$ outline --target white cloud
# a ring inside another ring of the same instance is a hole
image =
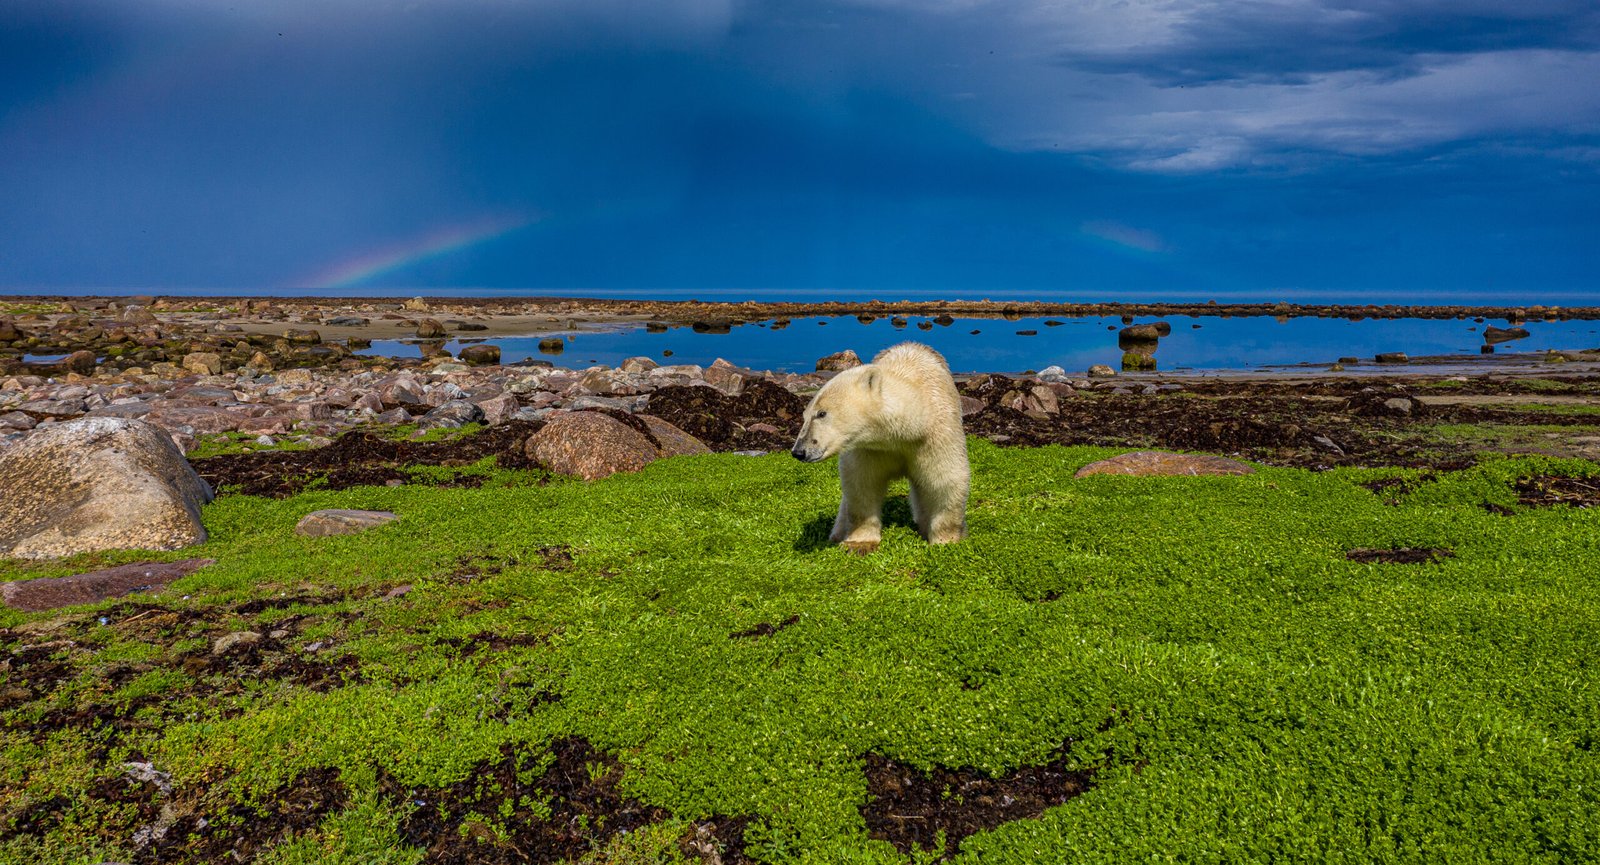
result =
[[[902,0],[858,0],[858,6],[895,10],[901,22],[897,39],[851,43],[877,56],[850,58],[850,74],[910,95],[1006,149],[1076,152],[1145,172],[1201,172],[1248,165],[1300,163],[1321,154],[1344,156],[1389,154],[1481,138],[1600,134],[1600,89],[1586,83],[1600,80],[1600,16],[1582,0],[1537,0],[1514,9],[1486,0],[1097,0],[1079,3],[966,0],[914,5]]]

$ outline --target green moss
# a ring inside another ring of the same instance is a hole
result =
[[[274,445],[258,445],[259,434],[232,432],[225,432],[205,435],[198,439],[195,447],[187,455],[189,459],[202,459],[216,456],[249,453],[260,451],[302,451],[308,449],[309,445],[302,441],[296,441],[289,435],[274,436]]]
[[[46,315],[67,312],[66,306],[60,303],[44,302],[0,301],[0,315],[27,315],[31,314]]]
[[[1600,426],[1539,424],[1512,424],[1477,423],[1473,424],[1439,424],[1423,429],[1424,434],[1445,444],[1468,445],[1476,449],[1488,449],[1512,452],[1537,452],[1561,446],[1573,438],[1600,436]]]
[[[126,702],[140,698],[178,690],[191,683],[191,678],[179,669],[164,668],[149,671],[139,676],[116,692],[113,699]]]
[[[416,423],[381,428],[377,430],[380,434],[392,439],[427,443],[452,440],[476,434],[485,428],[481,423],[469,423],[458,428],[438,427],[420,431]]]
[[[1577,403],[1558,403],[1554,404],[1534,403],[1512,403],[1510,404],[1497,404],[1488,407],[1506,410],[1533,412],[1541,412],[1562,415],[1600,415],[1600,405]]]
[[[284,654],[359,667],[359,678],[318,689],[267,679],[214,710],[182,700],[187,684],[147,673],[120,687],[162,695],[136,725],[33,736],[45,708],[103,702],[106,688],[74,683],[0,711],[0,814],[61,795],[75,816],[41,835],[0,842],[0,862],[97,861],[132,855],[92,822],[106,816],[88,790],[132,748],[212,802],[253,801],[314,768],[335,767],[351,795],[341,811],[267,852],[270,862],[417,862],[396,830],[407,804],[381,796],[380,776],[425,788],[469,779],[509,745],[539,750],[556,737],[581,736],[622,761],[622,790],[677,817],[595,853],[595,861],[672,862],[684,822],[716,815],[750,815],[751,854],[771,862],[897,862],[905,858],[868,837],[857,809],[867,795],[861,755],[998,772],[1042,761],[1065,740],[1077,765],[1099,768],[1094,790],[1044,814],[965,839],[958,862],[1599,861],[1600,640],[1599,511],[1518,507],[1510,482],[1532,473],[1597,474],[1586,461],[1503,457],[1431,479],[1397,470],[1262,471],[1233,478],[1072,478],[1076,468],[1114,452],[1096,448],[1001,449],[974,439],[969,540],[933,548],[916,536],[897,497],[878,553],[858,557],[822,543],[839,498],[836,470],[779,456],[673,458],[600,482],[529,486],[485,465],[483,488],[362,488],[275,500],[224,496],[205,510],[211,541],[183,553],[220,560],[167,590],[161,602],[202,612],[203,634],[293,621]],[[305,539],[291,531],[302,514],[324,506],[392,509],[400,520],[356,536]],[[1356,564],[1343,555],[1354,547],[1450,547],[1457,555],[1433,565]],[[125,641],[86,642],[96,610],[62,626],[76,643],[60,657],[87,671]],[[487,826],[536,803],[489,798],[476,804]],[[0,580],[61,572],[62,565],[0,561]],[[1399,473],[1417,480],[1404,494],[1378,496],[1360,484]],[[796,615],[799,621],[767,637],[729,635]],[[304,598],[260,613],[235,613],[241,601]]]

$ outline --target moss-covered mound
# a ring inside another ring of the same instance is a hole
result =
[[[204,512],[212,541],[176,555],[219,560],[161,593],[51,614],[0,614],[0,862],[882,862],[1578,862],[1600,860],[1600,510],[1530,497],[1517,486],[1597,474],[1591,462],[1500,458],[1461,472],[1265,469],[1243,478],[1071,478],[1076,468],[1114,452],[1095,448],[1000,449],[975,439],[970,540],[935,549],[916,538],[903,497],[892,500],[882,548],[863,558],[824,545],[839,491],[833,469],[776,455],[672,458],[601,482],[533,484],[512,470],[479,488],[361,487],[277,499],[225,495]],[[350,537],[300,538],[291,529],[304,513],[329,506],[393,510],[399,521]],[[55,575],[133,560],[130,554],[46,565],[0,562],[0,580]]]

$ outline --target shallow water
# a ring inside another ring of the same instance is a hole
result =
[[[1122,355],[1116,333],[1123,326],[1119,317],[993,319],[957,319],[953,325],[918,329],[928,317],[913,316],[908,327],[894,328],[887,317],[863,324],[853,317],[794,318],[788,327],[776,330],[769,321],[736,326],[727,334],[696,333],[686,326],[655,334],[638,327],[608,332],[571,332],[564,352],[554,355],[539,352],[537,337],[502,337],[479,341],[500,345],[503,363],[539,357],[563,366],[616,365],[627,357],[644,355],[663,363],[709,364],[719,357],[744,367],[791,371],[812,371],[818,358],[848,348],[867,359],[880,349],[904,340],[923,342],[943,353],[955,372],[1038,370],[1053,364],[1077,373],[1098,362],[1118,367]],[[1173,327],[1170,336],[1161,339],[1154,356],[1163,371],[1246,369],[1306,363],[1330,363],[1344,355],[1370,360],[1379,352],[1403,351],[1412,356],[1480,353],[1483,325],[1468,320],[1291,318],[1281,322],[1271,317],[1234,318],[1174,316],[1136,319],[1136,324],[1165,320]],[[1531,337],[1497,346],[1497,353],[1600,347],[1600,321],[1528,322]],[[420,357],[416,341],[378,340],[362,354]],[[454,354],[465,343],[450,341],[445,347]]]

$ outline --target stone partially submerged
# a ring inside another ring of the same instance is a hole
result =
[[[0,510],[0,555],[21,558],[54,558],[95,551],[123,549],[174,550],[204,541],[207,536],[200,517],[200,506],[212,498],[211,488],[195,473],[168,435],[148,423],[126,418],[94,417],[51,425],[38,429],[22,442],[0,454],[0,490],[4,490],[4,503]]]

